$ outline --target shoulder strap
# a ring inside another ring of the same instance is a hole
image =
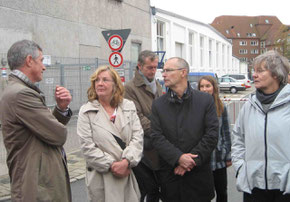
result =
[[[126,145],[124,141],[118,137],[111,133],[113,137],[114,137],[116,141],[123,150],[126,148]]]
[[[118,137],[111,133],[111,134],[119,145],[123,150],[126,148],[126,145],[124,141]],[[89,118],[89,122],[91,131],[92,131],[92,128],[90,115],[87,117]],[[98,111],[95,112],[98,113]]]

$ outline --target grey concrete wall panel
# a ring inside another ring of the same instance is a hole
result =
[[[56,19],[54,18],[50,18],[45,16],[37,18],[35,25],[35,33],[38,33],[34,36],[34,40],[38,42],[43,48],[45,54],[61,56],[72,57],[79,57],[79,28],[78,24]]]
[[[36,17],[34,15],[20,11],[14,10],[9,8],[1,7],[0,5],[0,24],[1,28],[5,28],[18,30],[22,30],[28,32],[32,32],[34,35],[34,25]]]
[[[83,45],[94,46],[100,46],[99,40],[101,39],[98,37],[98,33],[101,32],[99,28],[94,26],[82,24],[79,24],[79,43]]]
[[[0,28],[0,39],[1,43],[0,48],[0,53],[6,53],[7,51],[11,46],[14,42],[19,40],[26,39],[31,40],[32,38],[32,33],[21,30],[10,29],[4,28]],[[1,61],[1,57],[0,59]]]
[[[84,1],[70,0],[52,1],[24,0],[20,1],[16,0],[0,0],[0,27],[2,28],[18,30],[23,33],[26,32],[31,33],[32,39],[41,45],[45,54],[53,55],[63,57],[87,57],[107,59],[111,51],[108,46],[101,33],[102,30],[113,29],[122,29],[129,28],[132,30],[127,42],[122,52],[126,60],[130,60],[131,44],[132,40],[140,40],[143,47],[151,48],[151,34],[150,7],[149,0],[124,0],[122,3],[114,0],[90,0]]]
[[[79,1],[77,0],[45,0],[1,0],[0,3],[0,8],[1,6],[9,8],[13,10],[21,11],[35,15],[42,15],[52,17],[69,21],[73,21],[77,22],[78,20],[78,11]]]

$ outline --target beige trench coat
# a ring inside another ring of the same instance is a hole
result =
[[[91,172],[87,168],[86,177],[86,182],[90,201],[99,202],[138,202],[140,197],[138,185],[133,172],[127,177],[123,178],[115,177],[110,171],[110,167],[114,161],[118,161],[124,158],[128,159],[131,167],[135,167],[139,162],[141,160],[143,147],[143,131],[136,110],[134,103],[131,101],[124,99],[122,103],[118,106],[116,119],[114,124],[110,121],[108,116],[104,109],[97,100],[87,103],[81,107],[78,120],[77,128],[77,132],[80,138],[81,147],[87,163],[87,167],[92,168]],[[126,147],[123,151],[112,135],[113,134],[121,139],[126,143]]]
[[[11,183],[11,200],[14,202],[35,202],[42,201],[65,202],[71,201],[71,194],[69,178],[65,160],[62,154],[62,146],[65,142],[67,137],[67,130],[64,125],[71,119],[62,115],[56,110],[52,113],[45,104],[44,97],[40,95],[37,91],[31,88],[18,78],[10,76],[9,83],[3,94],[0,104],[0,117],[2,124],[2,130],[4,142],[7,152],[7,162]]]

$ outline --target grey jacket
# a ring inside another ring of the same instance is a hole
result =
[[[255,95],[251,95],[250,99],[243,107],[235,124],[232,134],[232,161],[237,173],[237,189],[240,191],[251,193],[251,190],[256,187],[262,189],[278,189],[285,193],[290,193],[290,108],[290,86],[288,83],[281,91],[274,101],[267,113],[264,112],[261,104]]]

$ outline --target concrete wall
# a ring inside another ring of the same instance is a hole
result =
[[[46,1],[34,0],[0,0],[0,52],[5,53],[14,42],[21,39],[31,39],[40,44],[44,51],[44,54],[62,57],[78,57],[107,59],[111,51],[101,33],[101,31],[108,29],[131,29],[131,33],[122,51],[124,60],[131,60],[131,42],[136,41],[141,44],[141,49],[146,49],[151,48],[151,25],[149,0],[124,0],[122,3],[115,0],[88,0],[84,1],[74,0],[63,0],[59,1],[55,0]]]

